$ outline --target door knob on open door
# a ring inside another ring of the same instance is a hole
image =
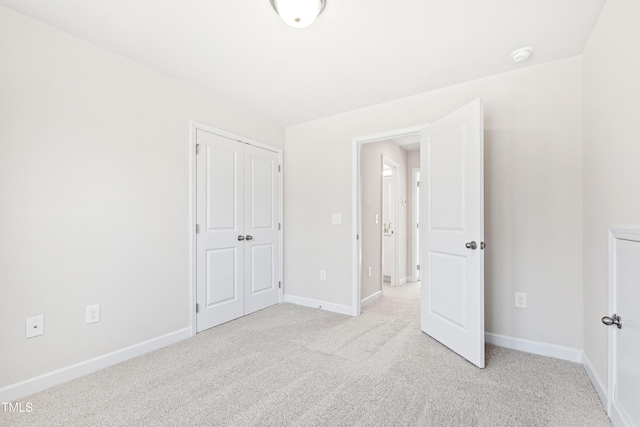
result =
[[[608,326],[616,325],[620,330],[622,327],[621,317],[615,314],[614,313],[611,317],[607,316],[603,317],[602,320],[603,324],[607,325]]]
[[[464,247],[474,250],[477,248],[477,243],[474,241],[470,241],[472,242],[467,242]]]

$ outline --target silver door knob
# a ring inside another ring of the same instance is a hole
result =
[[[251,240],[254,238],[250,235],[247,235],[246,238],[246,240],[250,241]]]
[[[237,237],[238,241],[242,241],[245,240],[245,237],[241,235],[240,235]]]
[[[477,248],[477,243],[474,241],[470,241],[472,242],[467,242],[465,245],[466,248],[474,250]]]
[[[621,317],[616,315],[617,314],[613,314],[611,317],[607,316],[603,317],[602,319],[602,323],[608,326],[616,325],[618,329],[621,329],[622,327]]]

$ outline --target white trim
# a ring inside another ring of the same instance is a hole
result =
[[[616,313],[616,294],[615,290],[616,278],[615,270],[616,260],[616,239],[620,234],[616,235],[614,229],[610,229],[608,233],[608,309],[609,313],[606,315],[611,315],[611,313]],[[608,364],[607,368],[608,372],[607,401],[606,408],[608,416],[612,419],[612,411],[613,395],[615,368],[615,353],[614,349],[616,344],[615,340],[616,336],[612,327],[608,331]]]
[[[196,215],[196,138],[198,129],[240,142],[278,153],[280,170],[279,177],[279,222],[281,226],[279,233],[279,280],[282,284],[279,290],[279,303],[284,302],[284,241],[283,237],[284,227],[283,215],[284,209],[283,179],[284,174],[283,155],[283,149],[278,147],[267,144],[218,128],[196,121],[190,120],[189,157],[189,227],[188,231],[189,241],[189,264],[190,268],[189,275],[190,288],[189,295],[189,310],[191,321],[191,336],[195,335],[197,330],[197,318],[195,307],[197,301],[196,264],[197,246],[195,229],[197,220]]]
[[[583,354],[583,350],[530,340],[529,340],[485,332],[485,337],[486,343],[495,345],[511,349],[527,352],[539,355],[580,363],[582,362]]]
[[[609,416],[614,427],[634,427],[628,419],[624,416],[621,408],[619,408],[617,401],[613,401],[611,406],[612,406]]]
[[[419,272],[417,268],[420,251],[418,240],[418,236],[419,230],[417,225],[419,221],[418,214],[418,210],[419,206],[418,201],[419,199],[417,181],[418,183],[418,174],[420,174],[421,168],[411,168],[412,178],[412,208],[411,217],[412,237],[411,248],[412,246],[411,257],[411,281],[415,282],[419,281]]]
[[[67,382],[136,357],[176,343],[191,337],[191,328],[189,327],[118,350],[53,371],[13,384],[0,388],[0,402],[10,402]]]
[[[197,180],[196,173],[196,138],[197,122],[190,121],[190,135],[188,147],[189,153],[189,215],[188,225],[189,251],[189,288],[188,311],[190,320],[191,336],[196,335],[196,325],[197,319],[195,307],[195,301],[197,300],[196,281],[196,260],[197,252],[195,228],[197,223],[196,194],[196,184]]]
[[[404,277],[399,280],[399,286],[401,286],[405,284],[410,281],[411,278],[409,277]]]
[[[374,302],[382,297],[382,292],[381,290],[376,292],[370,296],[362,300],[360,305],[361,307],[362,308]]]
[[[352,303],[349,315],[358,316],[361,311],[360,289],[361,251],[361,239],[357,238],[361,235],[361,208],[360,149],[362,144],[418,134],[426,125],[421,125],[356,137],[352,138],[352,231],[353,235],[352,248]]]
[[[361,237],[362,231],[360,217],[361,219],[361,185],[359,177],[360,173],[360,144],[354,140],[352,147],[352,158],[354,163],[352,167],[352,239],[352,272],[351,276],[352,290],[352,297],[351,316],[357,316],[361,313],[360,288],[360,271],[362,262],[361,257]]]
[[[602,404],[604,409],[606,410],[608,400],[606,388],[596,373],[594,368],[592,364],[585,353],[583,353],[582,360],[582,364]]]
[[[351,306],[336,304],[323,301],[290,295],[284,294],[284,302],[309,307],[316,308],[332,312],[353,316],[353,307]]]

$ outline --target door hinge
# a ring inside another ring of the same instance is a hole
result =
[[[279,281],[279,288],[283,287],[282,286],[281,281]]]
[[[420,181],[417,181],[417,187],[420,187]]]
[[[195,148],[196,153],[197,154],[195,155],[200,154],[200,144],[196,144],[196,150]]]
[[[281,172],[281,165],[278,165],[278,172]]]
[[[419,272],[420,268],[420,265],[417,265],[417,269]]]
[[[200,233],[199,232],[199,226],[197,223],[195,229],[196,230],[196,234]]]
[[[356,235],[356,240],[359,240],[359,234]]]
[[[200,304],[196,303],[196,313],[199,313],[199,305]]]
[[[281,223],[279,223],[278,226],[278,230],[281,230]]]
[[[417,225],[417,228],[419,228],[419,223],[415,224]]]

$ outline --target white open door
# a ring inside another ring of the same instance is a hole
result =
[[[485,367],[484,315],[484,275],[483,132],[483,116],[482,99],[477,99],[443,118],[425,127],[421,133],[421,164],[422,180],[420,188],[421,268],[422,297],[421,310],[421,330],[479,367]]]

